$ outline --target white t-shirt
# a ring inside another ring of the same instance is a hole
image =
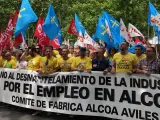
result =
[[[19,61],[21,62],[18,61],[16,65],[16,68],[19,69],[26,69],[27,68],[27,64],[29,64],[25,61]]]

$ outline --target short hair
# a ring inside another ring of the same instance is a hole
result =
[[[49,49],[53,50],[53,46],[45,46],[45,50]]]
[[[152,46],[146,48],[151,48],[154,53],[156,53],[156,51],[155,47],[150,47]]]
[[[111,52],[111,50],[115,51],[116,54],[118,51],[116,48],[112,47],[109,51]]]
[[[129,43],[125,41],[121,43],[126,43],[127,47],[129,47]]]
[[[142,51],[142,46],[141,45],[137,45],[136,48],[139,47],[141,48]]]

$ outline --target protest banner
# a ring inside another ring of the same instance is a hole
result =
[[[135,74],[130,76],[124,73],[110,74],[105,75],[101,72],[84,73],[74,72],[62,72],[56,73],[49,75],[43,76],[38,74],[37,72],[25,70],[11,69],[0,69],[0,101],[9,104],[32,109],[59,113],[66,114],[78,115],[99,116],[121,119],[126,120],[160,120],[160,110],[159,112],[160,104],[160,75],[152,75],[148,77],[147,76]]]

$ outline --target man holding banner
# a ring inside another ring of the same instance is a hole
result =
[[[86,56],[86,48],[82,47],[80,49],[80,57],[77,57],[75,58],[73,63],[72,64],[72,70],[74,71],[78,71],[82,72],[86,71],[87,72],[91,72],[92,66],[92,62],[90,58]]]
[[[56,72],[57,70],[58,65],[57,60],[52,54],[53,48],[52,46],[46,46],[45,49],[45,57],[42,57],[41,60],[41,66],[40,64],[41,67],[39,72],[45,73],[49,74],[50,73]]]
[[[135,71],[136,73],[136,66],[137,62],[135,56],[132,55],[134,54],[129,53],[128,50],[129,45],[125,42],[123,42],[120,47],[120,52],[115,54],[113,58],[113,62],[112,71],[111,71],[112,73],[119,72],[128,72],[130,74],[134,73]]]
[[[160,74],[160,59],[157,59],[156,56],[156,49],[153,47],[148,47],[146,51],[146,57],[147,55],[146,59],[141,60],[137,67],[137,73],[140,73],[148,75],[153,74]]]

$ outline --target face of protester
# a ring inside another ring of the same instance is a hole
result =
[[[5,55],[6,60],[10,61],[11,59],[11,53],[9,52],[8,51]]]
[[[75,46],[74,49],[74,56],[77,57],[80,55],[80,47],[79,46]]]
[[[125,42],[123,42],[120,47],[121,52],[126,52],[128,49],[128,44]]]
[[[110,52],[110,55],[113,56],[116,52],[116,50],[112,48]]]
[[[80,55],[83,59],[86,55],[86,51],[80,51]]]
[[[92,59],[96,58],[95,57],[95,53],[92,51],[91,50],[89,57]]]
[[[103,49],[99,49],[97,52],[97,58],[99,58],[103,57],[104,53],[103,54]]]
[[[86,56],[89,57],[90,53],[90,51],[88,49],[86,52]]]
[[[151,58],[155,57],[156,54],[155,51],[154,52],[152,48],[147,48],[146,50],[146,54],[147,58]]]
[[[49,48],[48,47],[45,51],[45,55],[49,58],[52,56],[52,50]]]
[[[136,55],[140,55],[144,52],[142,52],[142,48],[140,47],[136,47],[135,49],[135,53]]]
[[[75,46],[74,49],[75,52],[76,50],[77,54],[80,50],[80,47],[79,46]]]
[[[71,46],[69,47],[69,51],[72,55],[74,51],[74,50],[73,46]]]
[[[67,57],[69,52],[68,49],[62,49],[62,56],[63,58]]]
[[[106,51],[105,47],[100,46],[102,47],[98,48],[103,52],[103,55]]]

